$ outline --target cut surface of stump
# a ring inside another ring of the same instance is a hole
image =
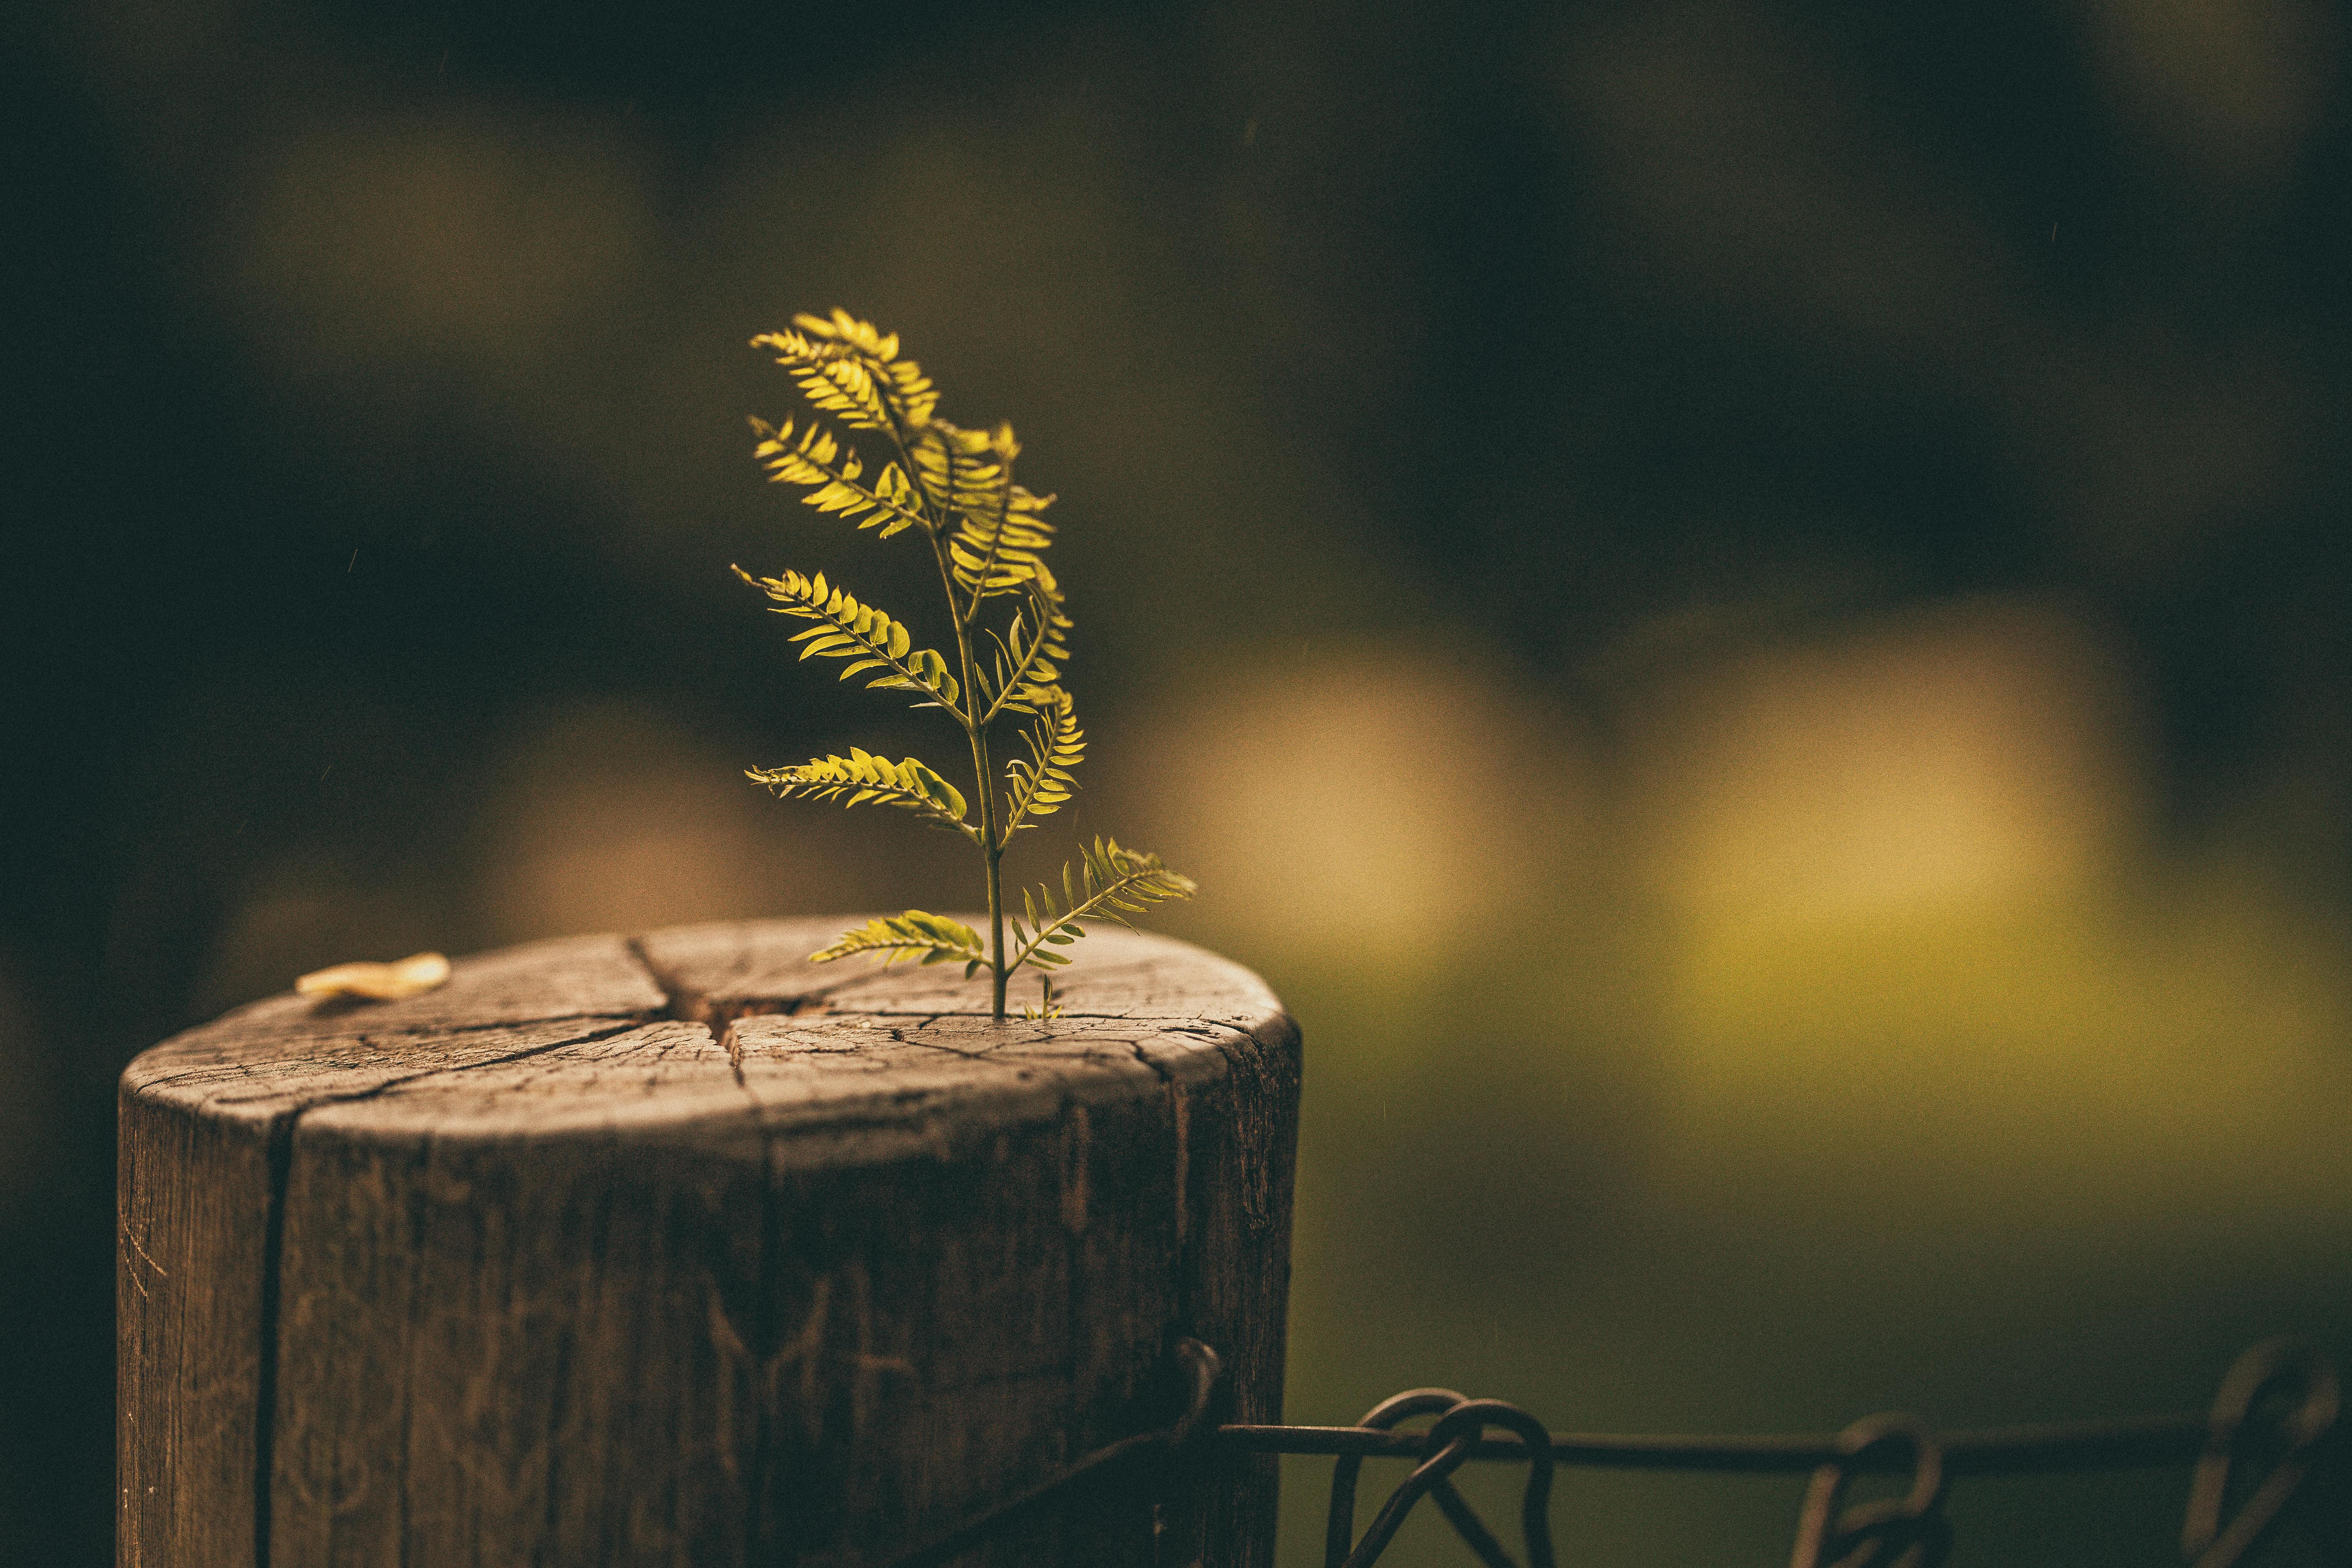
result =
[[[151,1049],[124,1073],[121,1097],[119,1560],[127,1564],[884,1564],[1109,1442],[1167,1422],[1170,1351],[1184,1336],[1213,1344],[1228,1368],[1227,1420],[1278,1421],[1300,1055],[1297,1027],[1254,974],[1186,943],[1111,929],[1090,935],[1057,980],[1063,1017],[996,1023],[961,971],[805,962],[855,918],[747,922],[541,942],[459,961],[445,987],[382,1005],[272,997]],[[1271,1561],[1275,1461],[1260,1457],[1192,1473],[1177,1488],[1114,1487],[1026,1522],[971,1563],[1152,1563]]]

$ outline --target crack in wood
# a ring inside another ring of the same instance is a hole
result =
[[[364,1047],[381,1045],[380,1058],[396,1058],[403,1046],[488,1033],[525,1031],[565,1024],[613,1019],[624,1029],[662,1020],[662,1014],[635,1011],[570,1011],[501,1022],[417,1026],[299,1037],[291,1033],[265,1037],[282,1040],[299,1039],[304,1045],[323,1047],[351,1043]],[[212,1082],[262,1079],[282,1074],[287,1068],[310,1064],[346,1068],[367,1065],[365,1060],[345,1056],[321,1055],[308,1057],[285,1057],[265,1061],[208,1062],[141,1077],[140,1085],[142,1092]]]
[[[829,986],[776,994],[740,997],[722,1002],[713,1001],[709,990],[687,984],[675,971],[658,963],[647,952],[643,936],[627,938],[626,948],[664,995],[664,1015],[676,1021],[702,1024],[716,1033],[743,1017],[772,1016],[805,1016],[830,1011],[825,1004],[833,994],[869,977],[856,976]]]
[[[559,1051],[625,1035],[646,1026],[642,1019],[633,1019],[604,1029],[564,1037],[500,1055],[433,1068],[352,1090],[324,1092],[294,1107],[289,1115],[298,1118],[318,1109],[366,1101],[388,1096],[426,1081],[508,1065]],[[215,1103],[226,1105],[255,1103],[269,1096],[239,1097],[217,1096]]]
[[[258,1321],[259,1336],[255,1417],[255,1463],[253,1505],[254,1557],[256,1568],[271,1568],[274,1498],[276,1396],[279,1354],[278,1327],[285,1215],[294,1129],[303,1108],[298,1108],[272,1121],[267,1137],[267,1195]]]

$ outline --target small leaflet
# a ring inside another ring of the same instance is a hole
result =
[[[301,975],[294,984],[298,994],[314,998],[353,997],[374,1001],[392,1001],[414,996],[437,988],[450,977],[450,962],[438,952],[423,952],[392,963],[360,962],[341,964]]]

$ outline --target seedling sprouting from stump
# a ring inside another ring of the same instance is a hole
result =
[[[890,451],[877,472],[818,419],[773,426],[753,417],[757,456],[774,480],[803,488],[803,502],[890,537],[919,533],[934,556],[954,637],[954,659],[916,643],[906,626],[819,575],[739,576],[766,593],[779,613],[812,624],[795,636],[802,656],[848,660],[840,679],[866,675],[868,688],[912,693],[955,721],[968,740],[979,820],[955,785],[916,757],[894,762],[859,751],[748,774],[780,795],[899,806],[961,835],[981,850],[985,868],[989,941],[958,921],[916,910],[873,920],[810,956],[820,963],[863,952],[891,962],[963,962],[967,979],[984,967],[992,973],[993,1016],[1004,1018],[1007,981],[1024,963],[1040,971],[1043,995],[1032,1016],[1055,1011],[1051,975],[1090,919],[1119,921],[1152,903],[1192,896],[1196,885],[1150,855],[1098,837],[1052,882],[1024,889],[1018,913],[1005,908],[1000,863],[1013,837],[1068,801],[1086,744],[1063,674],[1069,658],[1065,595],[1044,558],[1055,529],[1045,515],[1054,498],[1031,493],[1012,477],[1020,448],[1009,423],[988,432],[961,428],[935,416],[939,394],[915,362],[898,356],[898,339],[836,309],[829,319],[800,314],[792,330],[755,337],[751,345],[772,351],[815,409],[849,430],[874,432]],[[999,723],[1018,724],[1026,757],[1011,757],[999,782],[992,743]]]

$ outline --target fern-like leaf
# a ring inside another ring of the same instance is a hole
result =
[[[830,945],[810,955],[812,962],[827,962],[861,953],[878,955],[884,967],[907,960],[926,965],[945,962],[964,962],[966,978],[988,961],[980,935],[972,929],[949,918],[910,909],[898,916],[882,916],[842,934]]]
[[[1077,875],[1066,862],[1062,874],[1062,896],[1058,902],[1049,882],[1023,891],[1024,915],[1012,917],[1017,952],[1006,967],[1008,973],[1027,962],[1044,968],[1068,963],[1068,956],[1056,951],[1086,935],[1081,921],[1109,920],[1126,925],[1125,916],[1153,903],[1189,898],[1198,889],[1194,881],[1167,868],[1157,855],[1128,849],[1110,839],[1098,837],[1084,850]]]
[[[1031,604],[1016,613],[1005,635],[999,636],[992,628],[986,634],[994,646],[993,658],[974,668],[983,722],[991,721],[1006,710],[1035,715],[1052,708],[1056,702],[1062,667],[1069,656],[1066,637],[1072,623],[1061,610],[1058,592],[1047,573],[1031,584]]]
[[[942,656],[934,649],[913,649],[908,629],[879,610],[861,603],[843,589],[829,584],[822,573],[812,578],[788,569],[781,578],[756,578],[736,566],[737,575],[773,599],[777,612],[817,624],[790,639],[803,644],[800,658],[822,656],[852,659],[839,678],[845,680],[866,670],[879,668],[885,672],[867,682],[869,689],[913,690],[923,694],[942,707],[957,713],[961,689]]]
[[[908,452],[915,474],[928,500],[941,516],[967,510],[993,510],[1003,504],[1010,482],[1010,463],[1019,451],[1008,424],[992,432],[962,428],[944,420],[934,420],[909,444]]]
[[[1036,495],[1013,480],[1013,464],[1021,448],[1009,424],[991,433],[965,430],[940,421],[909,452],[917,478],[935,513],[955,520],[947,542],[955,577],[973,610],[982,599],[1023,592],[1043,571],[1042,552],[1052,544],[1055,526],[1043,515],[1055,498]]]
[[[789,418],[778,427],[754,417],[748,422],[760,438],[754,452],[774,482],[795,483],[810,489],[801,500],[821,510],[857,521],[859,528],[879,528],[886,539],[911,527],[930,531],[912,483],[896,462],[886,463],[870,486],[861,483],[865,470],[860,458],[819,424],[811,421],[796,443],[793,438],[794,425]]]
[[[830,754],[796,766],[747,771],[748,778],[772,788],[780,798],[842,799],[846,807],[873,802],[912,810],[978,841],[978,833],[965,819],[968,803],[951,784],[919,759],[908,757],[896,763],[854,747],[848,758]]]
[[[1013,464],[1021,448],[1010,425],[1001,425],[992,432],[968,430],[937,420],[908,450],[916,479],[934,515],[955,520],[947,542],[957,585],[969,596],[967,616],[982,599],[1020,592],[1035,579],[1042,567],[1041,554],[1053,542],[1054,526],[1043,515],[1055,498],[1036,495],[1013,481]]]
[[[835,416],[852,427],[887,430],[903,441],[929,424],[939,398],[932,383],[915,362],[898,357],[898,339],[836,308],[828,318],[803,314],[793,317],[794,330],[764,334],[751,340],[752,346],[772,350],[814,406]]]
[[[958,583],[966,594],[983,599],[1018,593],[1045,573],[1041,553],[1052,544],[1055,527],[1042,515],[1055,497],[1035,495],[1018,484],[1008,484],[1000,501],[986,509],[957,510],[949,547]]]
[[[1040,712],[1023,739],[1031,754],[1029,759],[1013,758],[1009,763],[1003,838],[1007,842],[1020,828],[1035,826],[1025,819],[1051,815],[1067,802],[1076,787],[1073,773],[1085,755],[1085,736],[1075,717],[1074,704],[1067,691],[1055,690],[1052,703]]]

